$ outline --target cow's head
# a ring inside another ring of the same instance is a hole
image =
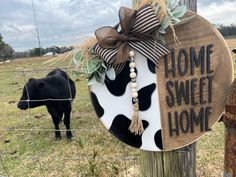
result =
[[[28,108],[34,108],[43,105],[44,101],[42,101],[45,97],[45,93],[43,90],[43,89],[45,86],[45,84],[43,80],[31,78],[25,85],[23,89],[23,92],[19,102],[17,105],[18,108],[22,110],[26,110]]]

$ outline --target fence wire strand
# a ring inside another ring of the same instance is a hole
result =
[[[133,160],[135,161],[140,159],[140,157],[132,156],[128,156],[126,157],[123,153],[122,156],[96,156],[96,159],[99,161],[133,161]],[[36,156],[28,155],[22,155],[6,153],[0,153],[0,158],[4,158],[8,157],[9,158],[19,158],[32,159],[36,159],[36,161],[39,157],[41,159],[47,157],[49,156],[44,156],[34,155]],[[56,156],[51,157],[54,159],[61,160],[69,160],[67,161],[73,160],[80,161],[84,160],[88,160],[91,158],[87,156],[74,157]]]
[[[9,70],[4,70],[0,71],[0,74],[16,74],[21,73],[23,77],[24,85],[26,85],[26,89],[28,100],[21,100],[20,102],[27,102],[29,108],[30,106],[30,102],[37,102],[58,101],[56,102],[63,101],[70,101],[71,107],[73,111],[72,101],[77,100],[89,100],[85,97],[77,97],[73,100],[71,90],[68,74],[69,70],[72,71],[78,69],[74,66],[68,66],[66,67],[58,67],[57,69],[65,70],[67,74],[67,79],[68,87],[70,94],[69,98],[63,99],[55,99],[51,98],[38,100],[31,100],[28,88],[26,84],[26,74],[33,73],[39,73],[51,71],[56,68],[30,69],[23,68],[23,70],[19,69]],[[0,161],[4,170],[8,177],[10,177],[10,172],[5,163],[3,158],[27,158],[36,160],[35,167],[37,164],[39,168],[39,172],[42,177],[46,177],[46,173],[44,171],[43,165],[39,159],[45,158],[44,156],[34,155],[35,156],[13,154],[5,153],[0,151]],[[140,158],[136,157],[132,157],[125,154],[125,147],[122,143],[122,155],[115,157],[96,157],[96,160],[100,160],[104,159],[110,161],[112,160],[117,161],[124,161],[125,165],[125,176],[128,177],[127,166],[127,160],[136,161]],[[25,131],[29,132],[33,136],[35,136],[37,131],[52,132],[56,129],[28,128],[8,128],[0,127],[0,131],[16,131],[17,133],[21,131]],[[80,166],[80,162],[86,157],[81,157],[79,153],[79,143],[80,142],[76,141],[77,154],[76,157],[70,158],[62,156],[61,157],[53,157],[53,159],[64,160],[74,160],[78,162],[78,166]],[[41,41],[38,31],[38,26],[36,18],[36,10],[34,7],[34,2],[35,1],[31,0],[36,29],[37,29],[37,37],[39,45],[39,48],[41,48],[40,39]],[[104,131],[104,129],[98,128],[82,128],[78,129],[69,129],[72,131],[80,131],[93,132]],[[19,101],[16,100],[2,100],[1,98],[0,103],[15,103]],[[33,117],[30,108],[28,111],[30,124],[33,125]],[[84,172],[78,170],[82,170],[80,167],[77,171],[77,175],[79,176]],[[36,142],[34,141],[33,146],[37,146]],[[57,130],[60,131],[68,131],[66,130]],[[7,66],[7,64],[4,63],[4,66]],[[42,62],[42,57],[40,59]],[[70,115],[73,116],[73,114]],[[95,148],[94,144],[93,145]]]
[[[49,98],[45,99],[31,100],[29,90],[27,86],[26,73],[33,73],[50,71],[55,68],[39,69],[25,69],[18,71],[14,70],[10,71],[0,71],[0,73],[9,73],[16,74],[21,73],[23,78],[23,82],[26,87],[27,96],[27,100],[21,100],[18,102],[27,102],[29,108],[30,106],[30,102],[45,102],[50,101],[55,102],[66,101],[70,101],[71,107],[71,119],[73,115],[72,112],[73,110],[72,101],[79,100],[77,101],[86,100],[90,98],[86,97],[79,96],[73,99],[68,71],[75,68],[69,67],[63,67],[59,69],[64,69],[67,74],[67,81],[69,92],[69,98],[64,99],[58,98]],[[125,150],[125,145],[121,142],[121,148],[122,148],[120,156],[111,156],[113,157],[105,156],[96,156],[95,160],[98,161],[119,162],[123,162],[124,168],[124,177],[128,177],[129,172],[128,171],[127,163],[130,162],[134,168],[137,168],[137,162],[141,158],[138,156],[128,156]],[[4,163],[4,158],[17,158],[21,159],[23,158],[36,160],[35,166],[38,166],[40,175],[44,177],[46,176],[44,170],[43,164],[41,163],[40,159],[48,158],[51,156],[41,156],[37,154],[35,155],[22,155],[0,152],[0,161],[2,166],[5,173],[8,177],[10,176],[10,172],[5,162]],[[78,169],[76,172],[77,176],[81,176],[83,173],[83,169],[79,168],[81,164],[81,161],[88,160],[92,157],[80,155],[79,151],[80,149],[79,140],[76,140],[75,146],[76,144],[77,153],[75,157],[67,157],[62,155],[60,156],[52,156],[53,159],[61,161],[65,160],[72,161],[76,161],[78,165]],[[0,131],[14,131],[18,132],[22,131],[31,132],[31,135],[34,137],[36,132],[53,132],[57,131],[66,132],[66,129],[57,130],[53,129],[39,128],[14,128],[0,127]],[[77,131],[80,132],[106,132],[106,130],[102,128],[92,127],[88,127],[84,128],[71,128],[70,130],[73,132]],[[31,110],[32,109],[28,109],[29,121],[32,126],[33,124],[33,116]],[[0,102],[11,103],[15,103],[19,101],[14,100],[0,100]],[[36,142],[34,141],[33,146],[37,146]],[[94,151],[96,151],[96,148],[93,143]],[[131,175],[135,177],[135,174]]]
[[[25,86],[28,100],[30,100],[30,96],[27,84],[26,83],[26,79],[25,72],[22,73],[23,75],[24,84]],[[40,158],[36,158],[37,161],[39,166],[41,176],[44,177],[45,177],[43,170],[42,165],[39,159]],[[30,118],[31,125],[33,125],[33,120],[31,112],[31,109],[29,109],[28,110]],[[27,102],[28,106],[28,108],[30,108],[30,106],[29,102]],[[31,131],[34,137],[34,135],[35,131]],[[35,141],[33,141],[34,145],[35,146],[36,146]]]

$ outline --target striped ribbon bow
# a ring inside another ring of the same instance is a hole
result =
[[[105,60],[106,63],[113,66],[117,74],[122,70],[126,62],[129,58],[129,52],[131,47],[143,55],[152,62],[158,67],[159,59],[163,56],[169,53],[169,49],[164,45],[156,41],[155,33],[160,25],[160,23],[151,5],[146,5],[137,10],[130,9],[125,7],[121,7],[119,11],[119,15],[120,23],[115,27],[111,27],[107,26],[99,28],[95,31],[95,35],[97,39],[97,43],[94,47],[94,51]],[[118,30],[119,25],[121,29],[119,32]]]

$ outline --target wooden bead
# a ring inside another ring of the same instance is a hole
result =
[[[132,68],[131,67],[130,72],[135,72],[135,70],[136,69]]]
[[[138,96],[138,92],[132,92],[132,96],[133,98],[137,98]]]
[[[134,57],[135,54],[134,51],[130,51],[129,54],[130,57]]]
[[[135,68],[136,66],[137,65],[133,62],[132,61],[129,65],[130,68]]]
[[[131,88],[137,88],[137,83],[131,83]]]
[[[133,73],[130,73],[130,78],[136,78],[137,74],[135,72],[131,72]]]
[[[137,89],[136,88],[132,88],[132,92],[137,92]]]

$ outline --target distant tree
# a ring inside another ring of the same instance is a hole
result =
[[[0,32],[0,44],[3,40],[3,38]]]
[[[63,53],[73,50],[73,46],[65,47],[67,46],[63,46],[59,49],[61,49],[61,53]]]
[[[8,59],[12,59],[14,56],[15,52],[12,47],[8,44],[7,44],[3,41],[3,37],[0,33],[0,59],[4,61]]]
[[[34,48],[29,51],[31,57],[40,56],[45,54],[46,52],[47,51],[43,48]]]
[[[15,52],[14,58],[23,58],[30,57],[29,51],[26,51],[22,52]]]
[[[56,46],[53,46],[52,49],[53,51],[52,52],[56,54],[60,54],[61,52],[61,51],[60,47]]]
[[[221,24],[221,25],[218,26],[218,30],[220,31],[223,36],[227,37],[228,36],[232,36],[236,35],[236,25],[234,24],[229,25],[231,26],[225,26]]]
[[[12,59],[14,56],[15,52],[11,46],[7,44],[5,44],[4,49],[3,47],[2,53],[4,57],[5,61],[7,59]]]
[[[68,47],[64,46],[60,47],[56,46],[51,46],[53,47],[48,47],[44,50],[46,50],[46,53],[51,52],[53,52],[55,54],[59,54],[67,52],[71,50],[73,50],[73,46]]]
[[[62,46],[60,49],[61,53],[65,53],[67,51],[67,47],[66,46]]]
[[[5,41],[4,43],[3,38],[0,32],[0,50],[2,50],[5,44]]]
[[[47,53],[52,52],[54,54],[59,54],[67,52],[73,50],[73,46],[66,47],[66,46],[61,47],[55,46],[51,46],[53,47],[47,47],[46,49],[42,48],[41,49],[39,48],[34,48],[28,51],[28,52],[31,57],[40,56],[40,51],[42,56],[43,55]]]

